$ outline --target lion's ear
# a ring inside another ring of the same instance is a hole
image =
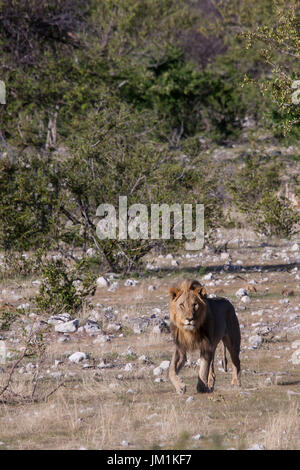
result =
[[[175,287],[173,287],[169,289],[169,293],[172,300],[174,300],[178,295],[180,291],[181,290]]]
[[[201,287],[200,294],[201,297],[203,298],[207,298],[207,292],[205,288],[206,287]]]
[[[200,297],[206,299],[207,297],[207,292],[205,288],[206,287],[200,286],[196,288],[195,291]]]

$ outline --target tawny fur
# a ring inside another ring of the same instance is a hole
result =
[[[178,393],[185,393],[185,386],[178,375],[186,360],[186,353],[198,349],[200,353],[200,367],[197,388],[198,392],[207,392],[213,389],[215,377],[214,370],[214,356],[217,345],[222,340],[224,345],[223,360],[224,369],[227,369],[226,348],[228,348],[233,364],[233,384],[240,385],[240,363],[239,359],[240,343],[240,329],[233,305],[225,298],[208,299],[205,288],[198,281],[192,280],[187,280],[182,282],[180,286],[171,288],[169,292],[171,297],[170,309],[171,331],[176,347],[172,360],[169,372],[170,378]]]

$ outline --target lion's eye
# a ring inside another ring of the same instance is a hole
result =
[[[181,310],[182,309],[184,309],[184,304],[182,302],[180,305]]]

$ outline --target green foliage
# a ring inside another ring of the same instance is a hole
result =
[[[126,272],[136,266],[141,258],[158,242],[150,239],[140,240],[99,240],[96,234],[96,209],[102,203],[110,203],[116,208],[118,217],[119,196],[127,196],[127,206],[138,203],[146,205],[150,213],[151,204],[172,204],[177,202],[194,203],[207,203],[209,210],[206,218],[207,230],[216,225],[220,213],[214,191],[216,183],[210,182],[209,167],[190,168],[179,161],[179,152],[170,150],[168,145],[159,139],[161,129],[157,115],[152,112],[139,112],[129,105],[121,104],[114,98],[107,95],[97,113],[92,113],[83,125],[85,129],[80,138],[73,136],[70,146],[73,151],[72,157],[58,164],[59,179],[65,195],[62,200],[62,211],[69,221],[69,225],[66,229],[69,235],[73,230],[94,245],[110,268],[116,271]]]
[[[256,154],[247,155],[246,163],[236,172],[234,179],[229,185],[229,190],[236,206],[241,212],[247,216],[247,221],[257,232],[266,236],[275,236],[288,237],[295,233],[295,229],[296,225],[299,221],[299,216],[286,198],[278,195],[280,187],[280,165],[275,161],[268,161],[267,157],[262,157]]]
[[[276,135],[283,135],[291,131],[294,125],[299,128],[300,117],[299,104],[295,104],[292,100],[293,89],[292,84],[299,76],[300,44],[300,34],[299,5],[296,0],[264,0],[260,3],[253,0],[234,0],[226,1],[220,0],[219,5],[219,11],[223,24],[223,28],[234,28],[238,38],[243,41],[243,51],[258,54],[260,65],[252,68],[246,74],[246,82],[252,82],[257,84],[262,94],[268,97],[269,106],[272,111]],[[272,105],[272,101],[276,102],[276,107]],[[262,73],[267,70],[267,74]]]
[[[273,193],[267,193],[262,198],[257,206],[257,212],[256,210],[254,225],[256,230],[260,233],[268,237],[275,236],[287,238],[296,233],[296,226],[300,220],[300,216],[292,207],[290,202],[285,197],[279,197]]]
[[[41,242],[41,238],[46,243],[49,232],[54,225],[54,220],[56,220],[56,209],[57,195],[55,189],[56,182],[54,172],[50,174],[51,162],[49,156],[27,156],[25,155],[14,162],[7,157],[0,160],[0,196],[1,200],[0,211],[0,246],[5,250],[15,249],[26,250],[38,246]]]
[[[10,329],[12,325],[20,316],[22,312],[5,306],[6,307],[1,308],[0,313],[0,330],[6,331]]]
[[[35,298],[36,305],[41,312],[46,312],[52,314],[57,314],[65,311],[71,314],[75,313],[82,308],[89,295],[94,295],[96,289],[95,282],[95,276],[84,270],[84,261],[73,267],[67,266],[60,258],[45,264],[42,270],[42,283],[39,290],[39,294]]]

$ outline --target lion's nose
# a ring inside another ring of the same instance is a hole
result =
[[[189,317],[191,318],[187,318],[188,323],[189,322],[192,322],[193,321],[193,317]]]

